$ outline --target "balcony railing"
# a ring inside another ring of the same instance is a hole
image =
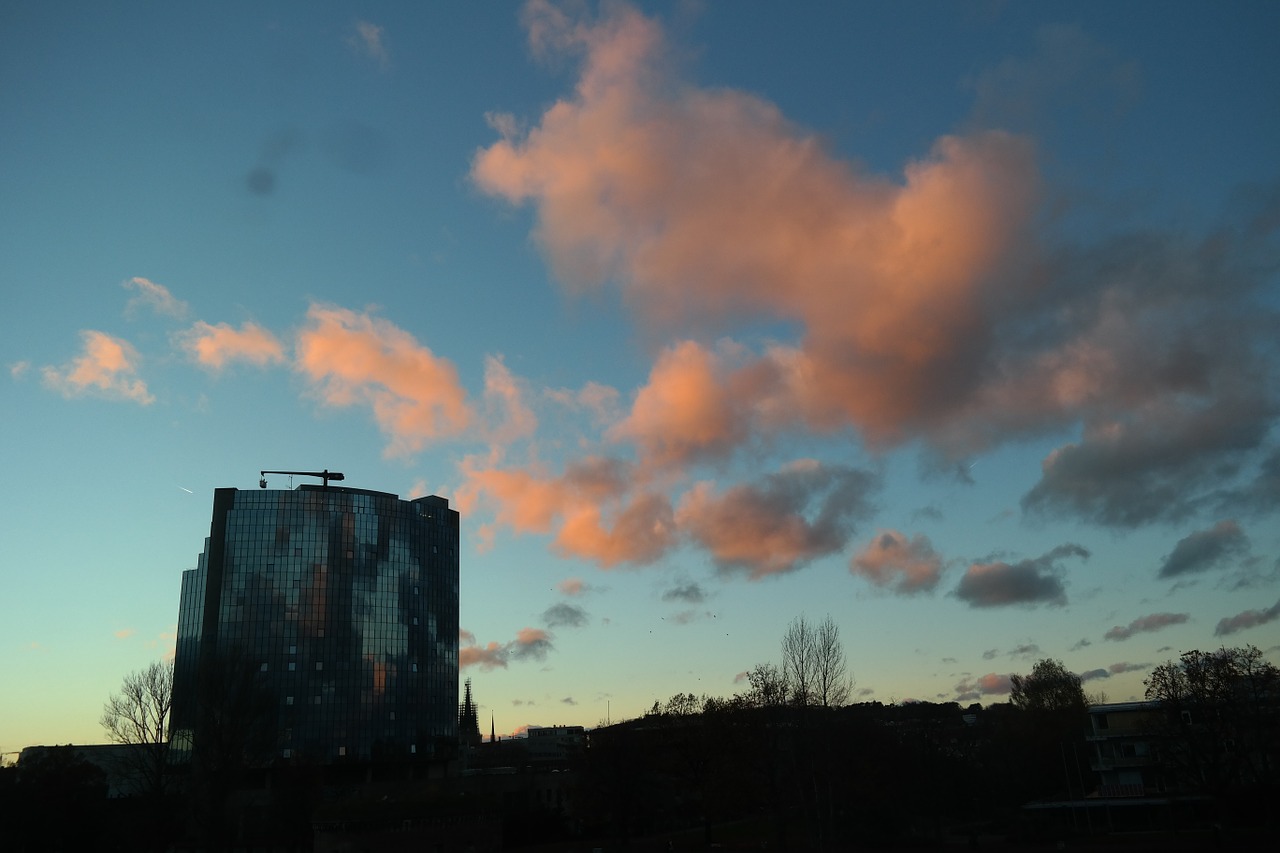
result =
[[[1157,762],[1154,756],[1147,755],[1143,756],[1132,756],[1092,757],[1090,764],[1092,770],[1100,771],[1127,768],[1155,766]]]
[[[1140,784],[1105,784],[1100,786],[1099,790],[1099,794],[1104,797],[1143,797],[1146,793],[1145,785]]]

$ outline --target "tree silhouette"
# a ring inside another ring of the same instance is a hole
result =
[[[1162,753],[1168,769],[1183,786],[1220,795],[1229,789],[1274,785],[1276,757],[1280,726],[1280,669],[1263,659],[1261,651],[1252,645],[1241,648],[1222,648],[1213,652],[1189,651],[1182,654],[1177,662],[1169,661],[1156,667],[1145,682],[1147,699],[1160,702],[1168,741]]]
[[[782,657],[782,677],[789,689],[791,701],[799,705],[816,705],[824,707],[839,707],[847,703],[852,687],[845,653],[840,640],[839,629],[829,615],[818,625],[810,624],[802,614],[791,622],[783,636],[781,645]]]
[[[1043,659],[1035,663],[1029,675],[1011,674],[1010,702],[1016,712],[1010,720],[1010,733],[1015,749],[1011,757],[1023,782],[1022,796],[1034,796],[1083,794],[1081,773],[1073,782],[1072,769],[1079,766],[1088,706],[1080,677],[1069,671],[1059,660]]]
[[[100,721],[109,741],[129,747],[122,755],[120,770],[132,778],[137,792],[158,798],[164,796],[166,785],[166,769],[173,682],[173,661],[153,662],[145,669],[131,673],[124,678],[120,691],[109,698],[105,704]]]
[[[1082,714],[1087,710],[1088,704],[1080,676],[1068,671],[1060,660],[1043,659],[1034,665],[1031,674],[1025,676],[1014,674],[1010,676],[1011,686],[1010,701],[1018,709],[1028,711],[1063,712]]]

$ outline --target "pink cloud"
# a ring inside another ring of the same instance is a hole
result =
[[[588,289],[619,280],[628,301],[655,327],[763,316],[799,321],[807,333],[799,353],[805,381],[792,390],[810,424],[827,428],[853,423],[880,443],[901,439],[905,428],[930,422],[967,386],[988,332],[984,306],[1007,258],[1024,240],[1038,185],[1029,143],[1001,132],[942,138],[928,157],[907,166],[902,184],[859,173],[829,155],[816,138],[787,122],[773,105],[740,92],[695,89],[668,78],[662,32],[657,24],[628,7],[614,7],[597,21],[579,22],[540,4],[529,14],[530,40],[544,51],[584,51],[583,70],[573,97],[556,102],[526,134],[503,123],[504,138],[477,153],[471,175],[481,189],[516,204],[533,203],[538,217],[537,237],[557,275],[573,289]],[[629,427],[639,436],[655,436],[647,427],[675,414],[661,394],[679,395],[708,374],[686,351],[681,372],[668,376],[657,369],[650,399],[638,399]],[[682,422],[663,450],[674,453],[735,438],[722,400]]]
[[[562,581],[557,584],[558,589],[565,595],[571,597],[576,597],[581,595],[588,590],[588,586],[585,582],[578,578],[569,578]]]
[[[140,357],[132,345],[126,341],[96,330],[81,331],[83,345],[81,355],[60,369],[48,365],[41,371],[45,385],[69,398],[94,393],[107,399],[132,401],[143,405],[150,405],[156,399],[150,394],[144,381],[136,377]]]
[[[453,364],[417,342],[411,335],[388,321],[337,307],[312,305],[308,312],[308,326],[297,335],[296,368],[313,384],[317,395],[325,404],[333,406],[369,405],[378,424],[390,441],[386,451],[390,457],[418,452],[431,441],[460,435],[475,419]]]
[[[762,321],[795,331],[795,338],[726,360],[723,349],[685,341],[667,348],[611,439],[636,443],[644,465],[719,460],[763,430],[785,427],[830,433],[851,428],[876,450],[921,437],[950,461],[1010,439],[1083,423],[1083,438],[1046,458],[1043,478],[1023,500],[1028,512],[1060,511],[1119,527],[1185,517],[1201,502],[1225,499],[1219,473],[1262,444],[1274,420],[1273,372],[1264,360],[1273,331],[1252,297],[1266,286],[1266,272],[1246,271],[1265,238],[1235,223],[1203,241],[1176,234],[1122,234],[1098,243],[1046,252],[1036,233],[1043,194],[1033,141],[1007,132],[977,130],[941,137],[895,175],[874,175],[834,156],[817,136],[789,121],[774,104],[738,90],[699,88],[676,76],[661,25],[626,4],[605,4],[598,15],[575,15],[544,1],[526,6],[525,23],[535,55],[581,61],[575,88],[527,123],[507,115],[490,117],[500,138],[475,153],[470,176],[480,191],[535,212],[535,238],[555,275],[574,293],[615,285],[651,333],[680,339],[723,334],[738,324]]]
[[[651,371],[648,384],[638,392],[630,414],[610,430],[609,437],[615,441],[630,440],[638,445],[645,459],[661,466],[683,465],[700,457],[721,457],[743,440],[748,425],[735,400],[720,356],[691,341],[684,341],[664,351]]]
[[[242,323],[238,331],[225,322],[213,325],[198,320],[190,329],[176,336],[175,341],[201,365],[218,371],[232,361],[245,361],[260,367],[285,361],[284,349],[277,338],[265,329],[251,322]]]
[[[498,667],[507,668],[507,649],[495,642],[490,642],[485,647],[475,646],[464,646],[459,648],[459,669],[466,669],[473,666],[478,666],[486,672]]]
[[[911,593],[932,589],[939,581],[943,564],[927,537],[918,534],[910,539],[896,530],[883,530],[850,562],[850,572],[862,576],[881,587],[893,586],[898,593]]]
[[[484,646],[476,644],[474,635],[466,631],[460,631],[459,665],[461,669],[477,666],[486,672],[498,668],[508,668],[510,661],[544,661],[547,655],[553,648],[551,635],[544,630],[526,627],[518,631],[515,639],[503,644],[490,642]]]
[[[839,466],[825,466],[813,460],[804,460],[765,478],[760,485],[738,485],[718,494],[711,483],[701,481],[683,496],[675,517],[683,532],[708,550],[721,570],[745,570],[752,579],[793,571],[810,560],[839,551],[845,545],[856,523],[871,514],[868,496],[878,486],[875,478],[865,472]]]
[[[996,696],[1008,694],[1011,690],[1011,680],[1009,675],[1005,674],[988,673],[975,679],[965,679],[955,685],[954,691],[961,697],[956,701],[968,701],[984,696]]]
[[[467,480],[460,492],[459,506],[466,512],[483,500],[494,509],[498,522],[522,533],[545,533],[556,530],[553,548],[563,555],[590,558],[606,568],[623,563],[650,563],[675,544],[675,528],[670,504],[664,496],[635,487],[628,463],[604,457],[590,457],[570,464],[560,477],[529,469],[477,468],[473,463],[462,466]]]

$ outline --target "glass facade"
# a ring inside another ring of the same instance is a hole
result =
[[[174,757],[180,761],[201,738],[197,694],[202,672],[214,658],[254,671],[253,677],[272,705],[274,744],[263,758],[332,761],[435,755],[439,744],[456,742],[458,686],[459,517],[444,498],[431,496],[405,502],[392,494],[347,488],[304,485],[293,491],[216,489],[211,533],[195,569],[184,572],[180,602],[172,718]]]

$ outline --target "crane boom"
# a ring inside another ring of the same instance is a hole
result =
[[[298,471],[270,471],[266,470],[260,471],[260,487],[265,489],[267,484],[265,478],[267,474],[275,474],[317,477],[323,479],[323,487],[327,490],[329,480],[337,481],[341,481],[345,479],[343,474],[339,472],[331,472],[326,469],[320,472]]]

